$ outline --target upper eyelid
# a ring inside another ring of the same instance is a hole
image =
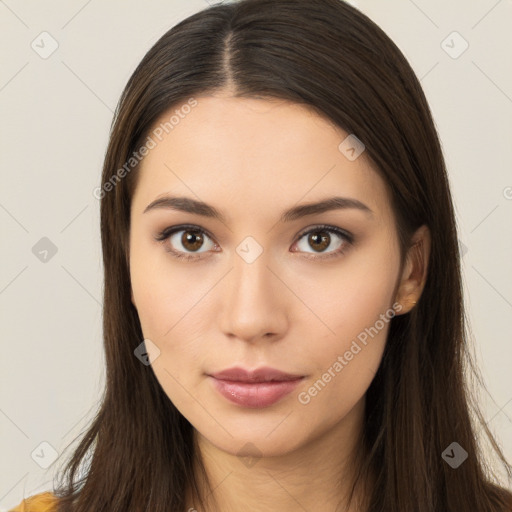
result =
[[[298,237],[301,237],[308,233],[312,231],[318,230],[319,231],[323,230],[333,232],[338,235],[348,237],[346,238],[352,239],[353,235],[345,229],[330,225],[326,224],[318,224],[310,227],[305,228],[299,232]]]
[[[156,236],[157,239],[161,237],[165,239],[169,238],[172,235],[178,232],[183,231],[199,231],[207,235],[210,239],[215,240],[215,238],[211,235],[209,231],[199,226],[195,225],[178,225],[174,226],[170,226],[160,231]]]

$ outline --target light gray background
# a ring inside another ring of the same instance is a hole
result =
[[[147,50],[175,23],[208,5],[204,0],[155,0],[148,2],[112,0],[36,1],[0,0],[0,40],[2,59],[0,69],[1,157],[0,224],[2,243],[0,292],[2,355],[1,360],[0,428],[1,434],[0,511],[16,505],[24,497],[49,488],[58,461],[45,470],[37,464],[51,461],[51,445],[59,454],[85,426],[94,413],[104,382],[101,330],[102,268],[100,247],[99,203],[91,193],[98,184],[113,111],[126,81]],[[467,313],[474,335],[474,350],[490,395],[482,391],[481,401],[486,419],[512,461],[512,345],[511,341],[512,293],[512,58],[512,1],[506,0],[451,1],[401,0],[361,0],[353,3],[385,30],[405,54],[422,83],[433,112],[445,152],[457,214],[459,238],[465,252],[463,263]],[[45,236],[58,248],[56,254],[42,262],[31,249]],[[46,31],[59,43],[56,51],[45,60],[30,46],[34,40],[39,52],[49,51],[51,40],[42,33]],[[470,46],[458,58],[452,58],[465,44],[453,31],[457,31]]]

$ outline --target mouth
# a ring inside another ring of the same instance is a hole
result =
[[[260,408],[267,407],[279,401],[292,392],[305,377],[301,375],[294,375],[289,373],[266,367],[251,371],[238,367],[208,375],[214,387],[214,389],[230,402],[243,407],[254,408]]]

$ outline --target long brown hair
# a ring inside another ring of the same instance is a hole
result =
[[[356,471],[359,481],[372,480],[367,512],[421,512],[502,511],[512,507],[512,495],[499,486],[474,436],[481,425],[510,479],[512,471],[481,416],[466,379],[477,373],[470,353],[463,304],[459,247],[452,201],[444,159],[431,113],[418,79],[397,46],[367,16],[340,0],[246,0],[212,6],[183,20],[162,36],[144,57],[129,80],[117,106],[104,163],[101,188],[101,231],[104,267],[104,304],[103,327],[107,383],[98,412],[63,471],[67,478],[55,492],[59,499],[59,512],[184,511],[186,488],[199,492],[193,467],[201,462],[193,444],[193,428],[164,393],[151,368],[134,357],[134,349],[144,340],[137,313],[131,302],[128,243],[131,199],[136,182],[137,167],[131,159],[145,142],[156,120],[172,107],[224,88],[239,97],[276,98],[310,106],[362,141],[376,169],[389,186],[403,260],[413,231],[425,223],[432,237],[428,276],[420,301],[410,313],[392,318],[383,361],[367,392],[365,422],[360,464]],[[468,454],[468,458],[455,470],[441,456],[455,440]]]

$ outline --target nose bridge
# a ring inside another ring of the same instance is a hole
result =
[[[270,252],[264,251],[253,260],[245,257],[243,252],[244,244],[242,244],[233,256],[233,268],[224,284],[221,311],[221,328],[226,335],[231,335],[248,341],[270,333],[277,335],[283,332],[286,323],[285,298],[279,288],[283,286],[270,269],[271,265],[268,256]]]

